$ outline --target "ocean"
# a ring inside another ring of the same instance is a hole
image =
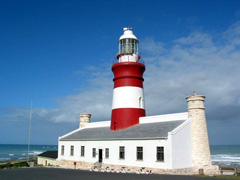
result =
[[[0,144],[0,161],[15,160],[21,159],[28,158],[28,145],[24,145],[8,144]],[[46,151],[51,150],[58,150],[58,146],[56,145],[31,145],[30,148],[29,153],[29,157],[37,156],[39,154]]]
[[[229,166],[240,167],[240,145],[211,145],[210,147],[211,151],[211,155],[212,161],[213,164],[217,164],[225,166]]]
[[[240,145],[210,145],[212,161],[213,164],[217,164],[225,166],[229,166],[240,167]],[[12,145],[0,144],[0,161],[13,160],[27,158],[28,154],[28,145]],[[58,146],[56,145],[31,145],[30,148],[29,157],[37,156],[39,154],[46,151],[51,150],[57,150]]]

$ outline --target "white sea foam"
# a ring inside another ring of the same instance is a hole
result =
[[[0,158],[0,161],[5,161],[10,160],[10,158]]]
[[[14,154],[9,154],[9,156],[14,156]]]
[[[42,151],[32,151],[34,152],[30,152],[29,155],[37,155],[42,153]]]
[[[217,163],[227,165],[234,165],[232,164],[240,165],[240,154],[216,154],[218,155],[213,155],[211,156],[212,160],[213,163]]]
[[[26,157],[18,157],[17,159],[19,160],[20,159],[26,159]]]

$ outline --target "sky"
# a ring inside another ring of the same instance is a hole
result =
[[[123,33],[123,27],[131,27],[139,41],[141,56],[145,62],[144,85],[145,106],[147,116],[183,112],[187,111],[186,97],[195,92],[206,97],[205,105],[210,145],[220,145],[240,144],[240,75],[239,71],[240,63],[240,1],[236,0],[171,0],[167,1],[159,0],[123,0],[119,1],[103,0],[50,0],[18,1],[10,0],[6,1],[0,0],[0,144],[27,144],[29,126],[31,98],[33,102],[33,108],[31,132],[31,144],[57,144],[58,137],[78,128],[79,124],[79,113],[87,112],[92,114],[91,122],[110,120],[112,100],[113,87],[111,66],[118,50],[118,39]]]

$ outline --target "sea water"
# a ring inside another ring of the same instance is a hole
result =
[[[221,165],[228,166],[240,167],[240,145],[212,145],[211,147],[210,145],[211,153],[212,163]]]
[[[240,166],[240,145],[212,145],[210,146],[211,152],[212,163],[227,166]],[[0,144],[0,161],[13,160],[21,159],[26,158],[28,157],[28,145],[8,145]],[[31,157],[36,156],[41,153],[50,150],[57,150],[57,145],[31,145],[30,148],[29,157]]]
[[[0,144],[0,161],[15,160],[28,158],[28,145],[19,145],[13,144],[15,145],[9,144]],[[31,145],[29,151],[29,157],[37,156],[37,155],[42,153],[43,152],[50,150],[57,150],[57,145]]]

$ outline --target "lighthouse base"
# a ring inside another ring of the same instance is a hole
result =
[[[119,108],[117,109],[113,109],[112,111],[111,124],[111,128],[109,128],[113,131],[122,130],[133,126],[137,124],[139,124],[139,118],[145,116],[145,109],[133,108]]]

